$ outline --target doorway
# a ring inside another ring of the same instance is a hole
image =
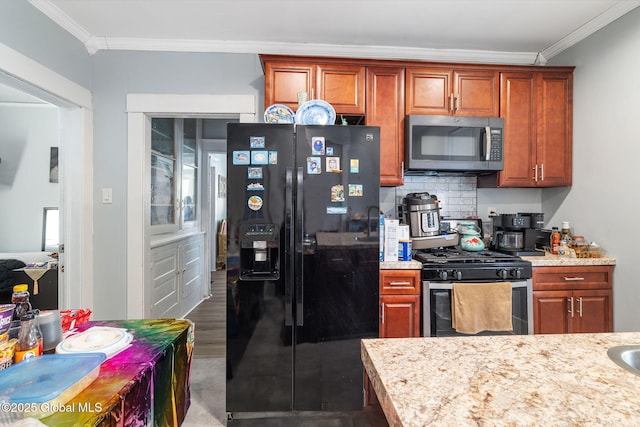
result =
[[[235,120],[242,122],[255,122],[256,100],[253,95],[181,95],[131,94],[127,97],[128,129],[128,160],[127,223],[127,306],[127,318],[151,318],[152,278],[147,267],[151,266],[151,242],[149,233],[148,208],[150,161],[150,116],[197,117],[210,119]],[[209,259],[211,251],[207,237],[204,260],[202,264],[202,277],[209,277],[211,270]],[[201,232],[210,234],[209,223]],[[145,268],[140,268],[141,261]]]
[[[59,166],[60,176],[64,176],[64,188],[59,197],[61,241],[64,245],[64,252],[60,254],[58,279],[59,287],[59,308],[93,307],[93,255],[92,246],[93,212],[92,204],[93,196],[93,181],[92,177],[93,157],[92,99],[91,92],[0,42],[0,82],[58,108],[59,144],[65,151]]]

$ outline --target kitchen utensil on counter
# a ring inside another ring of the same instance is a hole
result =
[[[481,237],[481,231],[476,222],[474,221],[463,221],[458,224],[458,232],[460,235],[460,244],[462,249],[468,251],[481,251],[485,249],[484,243]]]
[[[427,192],[421,192],[419,193],[409,193],[403,199],[403,204],[399,207],[399,211],[401,222],[409,225],[411,238],[416,238],[432,236],[436,236],[440,234],[440,219],[438,201],[437,197]]]

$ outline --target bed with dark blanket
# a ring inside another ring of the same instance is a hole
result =
[[[0,295],[12,294],[12,289],[14,282],[14,269],[24,268],[26,265],[23,261],[16,259],[0,259]]]

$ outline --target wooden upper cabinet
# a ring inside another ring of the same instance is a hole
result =
[[[317,66],[316,74],[317,76],[316,93],[316,97],[326,101],[333,106],[337,114],[354,115],[363,115],[365,112],[365,66],[358,66],[331,64],[321,64]]]
[[[536,78],[537,122],[536,155],[537,177],[536,186],[548,187],[563,186],[570,186],[572,182],[572,73],[537,73]]]
[[[364,115],[365,109],[365,67],[335,64],[307,64],[295,62],[265,62],[265,108],[276,103],[286,105],[296,112],[298,105],[298,93],[307,91],[308,99],[321,99],[330,103],[334,108],[337,114],[354,115]]]
[[[403,185],[404,130],[404,69],[397,67],[368,67],[366,79],[367,84],[366,113],[365,120],[367,125],[380,127],[380,182],[382,186]]]
[[[307,92],[311,97],[311,92],[315,87],[315,66],[308,64],[291,63],[281,62],[265,62],[265,108],[273,104],[283,104],[295,111],[298,106],[298,92]]]
[[[478,187],[550,187],[571,185],[572,179],[572,72],[503,72],[500,78],[500,110],[504,123],[504,169],[496,174],[478,177]]]
[[[453,115],[466,116],[499,117],[499,72],[487,70],[463,69],[449,70],[442,68],[408,68],[406,72],[406,114]]]

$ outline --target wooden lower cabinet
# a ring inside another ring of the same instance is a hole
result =
[[[397,338],[420,337],[421,285],[421,270],[380,270],[380,315],[379,338]],[[364,376],[364,406],[375,406],[379,404],[369,379],[365,371]]]
[[[585,266],[575,267],[533,267],[533,290],[534,334],[588,333],[613,332],[612,270],[613,266]]]
[[[420,331],[420,270],[381,270],[380,277],[380,320],[379,337],[386,338],[420,337]]]

